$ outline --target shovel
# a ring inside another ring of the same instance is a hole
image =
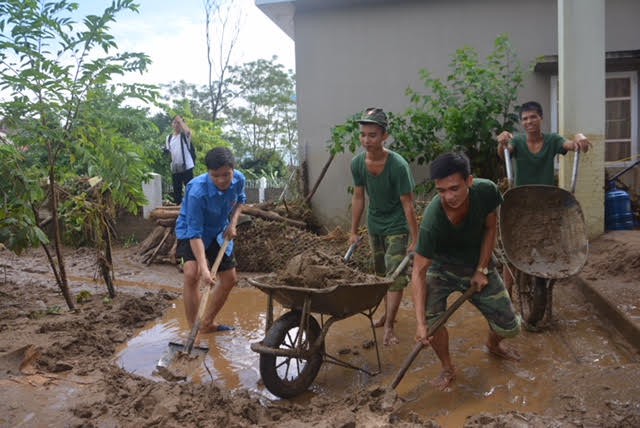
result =
[[[209,297],[213,290],[215,285],[209,287],[199,305],[197,316],[193,326],[185,344],[173,342],[169,342],[169,349],[167,353],[161,357],[156,366],[159,370],[168,368],[177,356],[188,356],[192,359],[207,353],[209,349],[205,347],[193,346],[201,324],[204,311],[208,303]],[[226,250],[231,240],[225,237],[224,241],[218,253],[214,263],[211,269],[211,276],[215,279],[216,274]]]
[[[343,258],[343,263],[348,263],[352,257],[357,247],[360,243],[362,239],[362,236],[359,236],[356,242],[352,243],[349,247]]]
[[[438,320],[433,326],[429,333],[429,337],[433,337],[440,327],[445,324],[452,314],[467,300],[475,293],[475,286],[470,286],[468,290],[455,301]],[[395,389],[402,379],[408,369],[422,349],[427,346],[420,342],[418,342],[413,349],[409,356],[405,361],[391,384],[391,388]]]

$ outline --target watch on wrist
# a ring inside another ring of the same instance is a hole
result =
[[[478,271],[485,275],[488,275],[489,271],[487,267],[478,267],[477,270]]]

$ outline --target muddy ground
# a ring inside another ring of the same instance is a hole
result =
[[[0,426],[152,426],[175,427],[218,426],[305,426],[332,427],[375,426],[438,426],[435,422],[421,419],[416,415],[398,412],[403,400],[374,386],[339,397],[318,395],[305,405],[283,400],[272,402],[243,390],[228,391],[212,384],[156,382],[124,371],[113,363],[114,352],[145,324],[161,315],[177,294],[170,290],[155,292],[131,289],[112,300],[95,292],[73,312],[67,311],[64,301],[53,282],[42,251],[35,250],[19,257],[5,250],[0,256]],[[617,366],[604,371],[590,372],[577,365],[574,371],[557,373],[558,405],[541,415],[513,412],[498,415],[480,414],[468,418],[465,426],[521,427],[578,426],[640,427],[639,364]],[[66,254],[71,281],[76,297],[86,286],[78,278],[96,275],[92,250],[70,250]],[[610,271],[620,281],[620,272],[611,256],[617,243],[593,246],[588,265],[598,268],[599,276]],[[127,280],[155,282],[162,276],[162,270],[174,267],[154,265],[124,272]],[[135,248],[117,248],[115,261],[135,259]],[[625,280],[637,281],[640,269],[632,270],[625,264]]]

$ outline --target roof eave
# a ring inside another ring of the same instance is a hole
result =
[[[293,40],[295,40],[294,33],[295,0],[255,0],[256,6],[281,29],[286,34]]]

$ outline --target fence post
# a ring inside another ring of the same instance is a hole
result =
[[[264,176],[259,179],[258,200],[259,203],[263,203],[265,200],[265,190],[267,186],[267,180]]]

